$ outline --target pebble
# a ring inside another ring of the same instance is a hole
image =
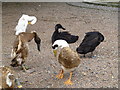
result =
[[[112,80],[114,77],[115,76],[112,76]]]
[[[95,54],[94,56],[92,56],[93,59],[97,57]]]
[[[32,85],[32,83],[29,83],[29,85]]]
[[[47,71],[47,73],[52,73],[49,71]]]
[[[82,73],[85,77],[87,74],[88,73],[82,72]]]

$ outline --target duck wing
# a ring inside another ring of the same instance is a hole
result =
[[[59,36],[59,40],[60,39],[66,40],[68,43],[74,43],[78,40],[79,36],[72,35],[68,32],[60,32]]]
[[[82,54],[86,54],[86,53],[94,51],[97,46],[104,40],[104,36],[100,33],[96,31],[97,32],[87,32],[82,42],[76,50],[78,53]]]
[[[87,32],[85,38],[88,38],[92,40],[93,39],[97,37],[98,37],[98,41],[100,42],[104,41],[104,37],[100,32],[96,31],[97,32]]]
[[[94,51],[96,47],[100,44],[99,39],[99,37],[97,36],[92,35],[94,36],[92,36],[86,35],[79,47],[76,49],[77,52],[81,54],[86,54],[86,53]]]
[[[29,42],[34,38],[34,34],[33,33],[29,33],[23,32],[19,34],[20,39],[21,37],[22,42]]]

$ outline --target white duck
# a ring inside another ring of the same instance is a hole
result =
[[[20,18],[16,27],[15,28],[15,32],[16,30],[15,35],[17,35],[22,32],[26,32],[26,29],[28,24],[32,24],[32,25],[36,23],[37,19],[35,16],[31,16],[23,14],[21,18]]]

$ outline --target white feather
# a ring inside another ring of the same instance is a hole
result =
[[[16,33],[14,34],[17,35],[22,32],[26,32],[27,24],[28,26],[28,20],[29,22],[30,20],[32,25],[36,23],[37,19],[35,16],[30,16],[23,14],[21,18],[19,20],[17,25],[15,29]]]
[[[9,75],[14,75],[10,73],[8,73],[6,77],[6,83],[10,88],[12,86],[12,82],[9,78]]]
[[[57,46],[61,48],[65,47],[69,47],[69,44],[64,40],[56,40],[53,44],[52,46],[57,45],[59,45]]]
[[[12,48],[11,55],[12,58],[16,56],[16,54]]]
[[[69,72],[74,71],[77,67],[69,69],[68,69],[61,65],[61,67],[64,71],[65,73]]]
[[[21,65],[22,61],[22,59],[20,58],[17,59],[19,65]]]

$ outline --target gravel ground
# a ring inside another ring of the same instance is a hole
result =
[[[10,65],[11,60],[10,55],[12,47],[12,44],[15,38],[14,31],[14,29],[16,25],[18,20],[21,16],[24,12],[24,14],[33,15],[37,17],[38,19],[37,23],[33,25],[28,25],[27,31],[29,32],[35,30],[38,34],[42,40],[41,47],[41,52],[39,53],[36,48],[34,41],[29,42],[29,56],[27,60],[26,65],[32,69],[29,69],[35,72],[30,73],[26,73],[21,70],[19,69],[21,68],[14,68],[17,73],[19,77],[21,82],[25,88],[100,88],[104,88],[108,87],[109,88],[118,87],[118,33],[118,12],[107,11],[94,9],[84,8],[77,7],[71,6],[65,3],[3,3],[3,8],[2,27],[3,25],[2,34],[2,61],[3,65]],[[81,62],[80,66],[73,72],[72,82],[73,80],[74,84],[70,86],[71,85],[64,85],[64,81],[68,78],[69,74],[67,72],[65,75],[63,79],[59,80],[55,78],[55,76],[59,71],[61,69],[56,59],[53,55],[51,45],[51,36],[54,31],[54,27],[57,23],[61,23],[67,30],[73,34],[78,35],[79,35],[79,40],[75,43],[70,45],[70,46],[75,52],[77,45],[78,47],[84,37],[85,33],[85,32],[94,31],[99,31],[105,36],[105,40],[98,46],[94,52],[94,58],[89,58],[89,53],[86,58],[81,58]]]

